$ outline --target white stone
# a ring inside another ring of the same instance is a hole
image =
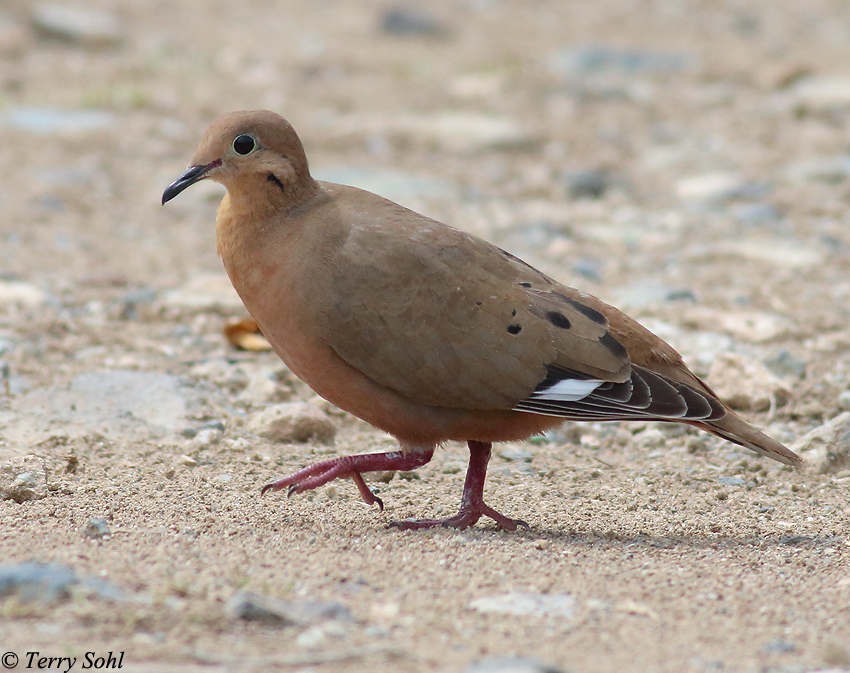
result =
[[[0,463],[0,500],[10,499],[19,503],[44,498],[47,494],[47,474],[45,462],[41,457],[34,455],[27,455],[8,458]]]
[[[850,412],[845,411],[824,424],[812,430],[797,440],[790,448],[799,454],[819,473],[828,473],[837,472],[850,466]]]
[[[44,292],[35,286],[30,284],[18,281],[0,281],[0,305],[14,304],[18,304],[26,306],[37,306],[46,302],[48,296]]]
[[[166,305],[189,309],[208,310],[217,308],[236,309],[243,307],[242,302],[226,274],[221,273],[215,274],[202,274],[194,277],[181,287],[165,293],[163,299]]]
[[[764,411],[774,406],[783,406],[791,399],[791,391],[783,381],[777,377],[762,364],[743,355],[731,353],[726,353],[718,356],[713,363],[707,379],[708,385],[712,387],[719,397],[733,408],[741,410]]]
[[[333,443],[336,431],[336,427],[331,419],[323,412],[315,406],[304,402],[295,402],[273,405],[249,417],[245,428],[253,433],[279,443],[298,443],[313,440],[327,444]]]
[[[572,618],[575,610],[575,599],[567,594],[538,594],[522,592],[510,592],[502,595],[488,596],[475,599],[470,602],[470,607],[480,612],[524,616],[554,616],[562,618]]]

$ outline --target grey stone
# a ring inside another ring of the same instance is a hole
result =
[[[0,566],[0,599],[15,595],[23,602],[55,603],[69,598],[74,587],[80,587],[88,590],[98,597],[111,600],[121,600],[125,594],[113,584],[98,578],[79,578],[73,568],[56,564],[45,564],[32,561],[13,565]]]
[[[824,263],[824,254],[817,249],[808,246],[803,242],[788,236],[781,241],[738,238],[734,240],[724,240],[708,243],[700,243],[685,251],[685,258],[695,261],[724,256],[735,258],[742,258],[747,261],[763,264],[772,268],[809,268]]]
[[[602,276],[601,269],[602,265],[598,260],[585,258],[577,258],[572,265],[572,271],[593,282],[602,282]]]
[[[7,435],[21,439],[61,434],[72,436],[95,433],[114,438],[162,436],[185,428],[189,417],[206,409],[206,400],[218,392],[184,378],[160,373],[119,370],[107,370],[86,373],[75,377],[69,387],[59,386],[35,390],[13,401],[13,410],[20,414],[18,422],[4,429]]]
[[[0,500],[13,500],[18,503],[45,498],[47,494],[47,474],[44,459],[34,455],[15,456],[0,462]]]
[[[735,486],[742,486],[746,483],[744,479],[739,477],[727,476],[722,476],[718,478],[718,482],[722,485]]]
[[[673,287],[661,283],[649,280],[650,281],[640,281],[615,289],[614,294],[618,306],[626,307],[630,310],[634,311],[665,303],[677,301],[696,302],[696,297],[691,289]]]
[[[378,194],[393,201],[404,204],[419,199],[452,199],[457,191],[454,185],[442,179],[412,174],[390,169],[370,167],[348,166],[329,166],[311,171],[316,179],[355,187]]]
[[[412,36],[443,37],[451,34],[448,25],[435,16],[425,5],[404,3],[385,9],[381,17],[381,31],[387,34],[404,37]]]
[[[845,390],[840,393],[837,400],[838,407],[843,410],[850,410],[850,390]]]
[[[837,472],[850,466],[850,412],[845,411],[826,423],[810,431],[789,447],[800,455],[819,473],[830,473]]]
[[[111,127],[115,121],[115,116],[111,113],[99,110],[68,110],[48,108],[18,107],[5,112],[0,118],[3,125],[16,129],[25,131],[38,135],[65,134],[77,134],[93,132]]]
[[[151,288],[140,288],[129,293],[122,297],[114,303],[114,311],[120,319],[127,320],[135,320],[139,318],[138,308],[142,306],[153,304],[157,297],[157,292]]]
[[[796,647],[794,643],[780,639],[774,639],[767,643],[764,648],[764,652],[770,654],[787,654],[796,651]]]
[[[784,172],[787,179],[796,182],[804,181],[819,182],[830,184],[838,184],[850,178],[850,156],[843,155],[835,157],[806,160],[789,165]]]
[[[91,48],[113,47],[119,45],[124,37],[124,28],[119,18],[114,14],[64,5],[40,3],[35,6],[32,19],[35,27],[46,36]]]
[[[463,673],[563,673],[562,669],[538,661],[533,659],[517,658],[494,658],[480,661],[474,663],[463,671]]]
[[[778,376],[789,378],[802,379],[805,375],[806,365],[804,361],[796,357],[787,350],[782,350],[764,361],[765,366],[772,372]]]
[[[503,460],[510,462],[517,462],[528,463],[532,461],[533,455],[531,452],[523,449],[513,448],[506,448],[498,453]]]
[[[550,57],[549,61],[552,71],[564,77],[580,77],[612,72],[627,74],[654,72],[679,72],[692,68],[695,63],[694,56],[681,52],[654,52],[622,49],[600,44],[591,44],[560,50]]]
[[[738,204],[732,208],[732,214],[735,219],[744,224],[751,226],[766,226],[775,224],[784,221],[783,215],[779,209],[771,204],[763,203],[745,203]]]
[[[506,594],[482,597],[470,601],[470,608],[483,613],[491,613],[521,616],[555,616],[568,619],[574,617],[575,607],[575,599],[567,594],[537,594],[521,592],[511,592]]]
[[[565,185],[571,198],[576,199],[599,199],[605,196],[606,192],[619,182],[610,172],[600,169],[588,169],[584,170],[567,170],[562,172],[559,178],[560,182]]]
[[[352,617],[349,609],[340,603],[302,600],[288,601],[273,597],[263,596],[248,591],[239,591],[232,596],[225,608],[228,615],[233,619],[240,619],[244,621],[256,621],[272,627],[283,627],[295,625],[312,625],[332,620],[341,621],[351,621]]]
[[[305,442],[313,439],[322,443],[331,444],[335,438],[336,427],[330,417],[317,407],[306,402],[295,402],[274,405],[250,416],[247,421],[246,430],[279,443]]]
[[[101,539],[112,535],[107,521],[103,518],[90,517],[87,522],[86,526],[82,530],[83,536],[93,539]]]

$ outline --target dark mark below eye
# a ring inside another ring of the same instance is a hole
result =
[[[522,328],[521,325],[517,324],[512,324],[507,327],[507,330],[510,334],[515,335],[521,332]]]
[[[286,191],[284,185],[277,176],[272,173],[268,173],[267,178],[268,182],[272,182],[278,186],[282,191]]]
[[[569,329],[571,326],[569,319],[561,313],[557,311],[550,311],[546,313],[546,316],[551,323],[555,326],[564,329]]]

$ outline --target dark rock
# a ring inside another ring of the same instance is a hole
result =
[[[381,18],[381,31],[387,34],[402,37],[416,36],[435,37],[444,37],[450,34],[449,27],[434,15],[424,6],[408,4],[399,4],[384,11]]]
[[[542,663],[532,659],[518,658],[494,658],[473,663],[472,665],[465,669],[463,673],[563,673],[562,669]]]
[[[767,643],[764,648],[764,652],[770,654],[784,654],[794,652],[796,648],[795,644],[781,639],[774,639]]]
[[[302,600],[298,601],[285,601],[277,598],[262,596],[250,592],[240,591],[233,595],[225,609],[232,618],[247,621],[257,621],[269,626],[279,628],[294,625],[311,625],[331,620],[344,621],[352,621],[352,616],[348,609],[340,603]]]
[[[783,350],[764,361],[764,365],[775,375],[783,377],[800,379],[804,378],[805,374],[806,365],[804,361],[796,357],[786,350]]]
[[[81,580],[73,569],[67,566],[55,564],[44,564],[36,562],[27,562],[14,565],[0,566],[0,599],[15,595],[23,602],[35,601],[49,603],[67,600],[70,596],[73,587],[80,587],[91,590],[98,597],[111,600],[119,600],[125,597],[123,592],[113,584],[98,578],[85,578]]]

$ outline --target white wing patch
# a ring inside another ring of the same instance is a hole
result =
[[[578,401],[588,396],[597,388],[605,382],[601,380],[591,379],[564,379],[559,381],[550,387],[544,390],[534,392],[529,398],[529,400],[545,400],[561,402],[571,402]]]

